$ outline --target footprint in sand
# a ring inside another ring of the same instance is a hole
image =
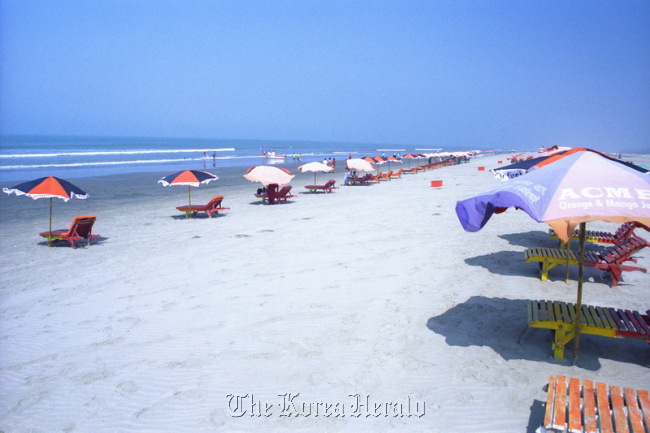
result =
[[[138,391],[139,387],[132,381],[127,381],[121,383],[116,386],[116,392],[122,395],[125,395],[134,393]]]

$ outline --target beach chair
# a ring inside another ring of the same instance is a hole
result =
[[[92,228],[96,220],[96,216],[78,216],[74,218],[69,229],[56,230],[49,232],[43,232],[38,234],[47,239],[48,245],[52,245],[59,241],[69,241],[72,248],[76,248],[76,243],[85,240],[88,246],[91,246],[91,238],[97,238],[100,236],[92,233]]]
[[[551,375],[549,381],[546,402],[545,415],[542,426],[547,432],[583,432],[590,433],[594,432],[611,433],[615,432],[644,433],[650,430],[650,398],[647,390],[638,390],[626,387],[612,386],[603,383],[562,376]]]
[[[587,334],[620,339],[633,339],[642,340],[650,344],[650,310],[643,314],[636,311],[586,305],[582,305],[581,311],[580,334]],[[554,331],[552,347],[556,359],[564,359],[564,346],[575,337],[576,311],[575,304],[556,301],[537,301],[528,302],[528,327],[549,329]]]
[[[416,174],[418,170],[417,166],[412,168],[404,170],[402,170],[402,174]]]
[[[632,236],[607,249],[600,253],[589,251],[585,253],[584,266],[597,268],[603,270],[606,276],[611,276],[611,286],[617,286],[622,276],[622,272],[627,271],[633,271],[648,272],[645,268],[638,267],[625,264],[625,262],[636,262],[632,255],[649,245],[644,239],[637,236]],[[579,265],[579,260],[577,256],[573,251],[566,249],[542,248],[530,248],[525,251],[525,262],[539,262],[541,271],[540,280],[548,280],[548,271],[558,265]]]
[[[293,186],[289,185],[284,185],[277,194],[275,198],[278,201],[282,201],[286,202],[288,198],[294,198],[295,196],[290,193]]]
[[[335,186],[336,182],[335,180],[330,180],[323,185],[306,185],[305,188],[309,190],[310,193],[313,193],[317,191],[322,191],[326,193],[328,193],[332,192],[332,190],[338,188]]]
[[[277,184],[270,184],[266,187],[266,191],[262,193],[257,193],[256,192],[255,197],[262,199],[263,204],[264,203],[269,202],[269,204],[274,204],[278,191],[279,185]]]
[[[393,173],[391,173],[390,177],[393,178],[401,178],[401,174],[405,171],[403,169],[399,169],[397,172]]]
[[[588,242],[597,243],[616,244],[626,239],[635,235],[634,229],[642,226],[634,222],[628,222],[621,225],[614,233],[599,231],[594,231],[590,230],[586,231],[585,241]],[[579,240],[579,231],[576,229],[572,235],[571,240]],[[550,228],[549,233],[549,238],[558,238],[557,234]],[[563,241],[560,246],[564,246]]]
[[[387,172],[386,173],[381,175],[379,178],[380,181],[389,180],[391,179],[391,176],[393,172],[392,170]]]
[[[206,205],[195,205],[179,206],[175,208],[180,211],[185,213],[186,217],[190,217],[195,215],[199,212],[205,212],[210,219],[213,214],[217,215],[220,210],[226,210],[230,208],[220,206],[224,198],[222,195],[213,197]]]

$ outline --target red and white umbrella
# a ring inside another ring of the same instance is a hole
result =
[[[281,167],[269,166],[253,166],[248,169],[244,176],[248,180],[252,182],[260,182],[266,187],[271,184],[284,185],[289,184],[290,182],[295,176],[290,173],[287,169]]]
[[[162,178],[157,182],[164,186],[181,185],[188,185],[188,195],[189,205],[191,205],[191,192],[190,187],[197,187],[201,184],[206,184],[214,180],[218,179],[218,176],[204,171],[194,170],[185,170]]]
[[[58,198],[62,199],[66,202],[72,198],[85,199],[89,196],[78,187],[65,180],[53,176],[49,176],[22,183],[11,188],[3,188],[3,191],[8,194],[24,195],[33,199],[50,198],[50,206],[49,231],[52,232],[52,216],[53,198]],[[48,245],[51,245],[49,237],[48,239]]]

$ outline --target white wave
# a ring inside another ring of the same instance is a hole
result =
[[[48,164],[26,165],[10,165],[0,166],[0,170],[32,169],[37,168],[63,168],[96,166],[108,166],[132,164],[166,163],[180,162],[185,161],[200,161],[204,158],[181,158],[179,159],[168,159],[146,160],[120,161],[111,161],[101,162],[83,163],[83,162],[59,164]]]
[[[204,149],[173,149],[161,150],[147,149],[127,151],[102,151],[80,152],[43,153],[21,154],[0,154],[0,158],[18,158],[41,157],[79,156],[95,156],[118,155],[158,154],[181,153],[207,153],[229,151],[235,151],[235,148],[208,148]]]

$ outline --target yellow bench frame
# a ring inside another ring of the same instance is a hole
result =
[[[644,315],[634,311],[586,305],[582,305],[582,313],[580,333],[623,339],[627,338],[644,340],[650,344],[650,310]],[[528,302],[528,327],[551,329],[555,331],[552,346],[554,357],[558,359],[563,359],[565,345],[575,337],[576,307],[573,303],[567,303],[556,301],[541,301],[537,300]]]

